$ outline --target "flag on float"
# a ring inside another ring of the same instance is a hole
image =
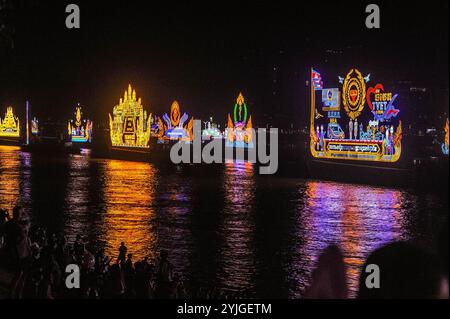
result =
[[[313,86],[315,90],[322,90],[323,88],[323,82],[321,78],[321,74],[317,71],[313,69],[312,70],[311,77]]]

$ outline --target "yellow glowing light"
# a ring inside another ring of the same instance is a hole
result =
[[[125,91],[123,99],[113,108],[113,115],[109,114],[110,130],[110,135],[112,146],[141,147],[148,148],[151,131],[151,123],[152,113],[148,117],[142,106],[141,98],[137,99],[136,96],[136,92],[132,88],[130,84],[127,91]]]
[[[14,117],[13,109],[12,107],[8,107],[3,121],[0,117],[0,136],[5,137],[15,137],[19,138],[20,136],[20,125],[19,118],[15,116]]]
[[[365,81],[360,71],[356,69],[352,69],[347,75],[344,81],[343,87],[342,98],[343,105],[345,110],[350,118],[353,120],[359,116],[364,108],[365,102],[366,92],[366,88]]]
[[[243,96],[242,93],[239,93],[239,95],[237,99],[237,103],[240,107],[241,106],[243,105],[245,101]]]
[[[445,145],[447,148],[448,150],[449,144],[449,119],[447,118],[445,127],[444,129],[445,133],[445,137],[444,141]]]
[[[177,101],[174,101],[171,106],[171,110],[170,117],[173,128],[174,127],[178,126],[178,125],[180,122],[180,117],[181,119],[180,113],[180,109],[179,105]]]

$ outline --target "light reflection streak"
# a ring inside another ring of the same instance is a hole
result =
[[[156,180],[155,176],[156,170],[153,166],[147,163],[130,162],[111,160],[107,160],[102,163],[104,178],[104,230],[101,238],[105,243],[105,251],[107,255],[116,258],[118,254],[118,248],[123,240],[129,249],[129,253],[133,253],[135,260],[148,256],[151,258],[155,258],[155,252],[156,238],[153,226],[155,216],[154,205]]]
[[[12,146],[0,146],[0,184],[2,185],[0,188],[0,208],[8,209],[11,215],[12,214],[12,210],[16,205],[20,204],[20,173],[21,169],[20,148]]]
[[[329,244],[337,244],[342,249],[347,270],[347,274],[351,296],[355,296],[358,284],[361,267],[369,254],[375,249],[394,240],[404,239],[401,230],[401,225],[404,213],[401,209],[402,193],[397,190],[375,188],[366,186],[311,181],[306,184],[306,193],[305,206],[302,218],[298,227],[302,233],[298,235],[305,237],[305,244],[299,247],[299,253],[297,257],[297,268],[303,269],[304,276],[300,279],[299,285],[303,288],[309,283],[309,277],[322,250]]]
[[[225,167],[224,189],[225,193],[225,204],[222,223],[220,227],[223,239],[219,265],[219,278],[222,286],[235,290],[252,290],[254,284],[253,279],[255,272],[255,263],[253,249],[254,230],[255,226],[252,220],[255,192],[254,168],[252,164],[247,162],[235,162],[226,162]]]
[[[90,174],[89,169],[91,165],[90,157],[75,155],[70,155],[68,159],[68,164],[69,168],[66,194],[65,199],[65,208],[64,233],[69,242],[73,242],[77,234],[82,235],[89,234],[90,227],[91,225],[89,221],[90,217],[89,204]]]

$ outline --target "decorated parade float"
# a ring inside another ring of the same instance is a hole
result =
[[[378,178],[385,181],[403,180],[408,173],[408,169],[401,160],[402,154],[402,129],[401,112],[399,107],[398,94],[391,92],[381,83],[372,83],[370,74],[365,75],[357,69],[351,69],[344,77],[338,76],[336,86],[325,88],[321,73],[311,68],[311,96],[310,135],[308,167],[311,175],[323,178],[337,178],[341,180],[374,180]]]
[[[78,104],[75,110],[74,119],[69,120],[68,125],[68,134],[70,143],[72,147],[79,148],[84,148],[89,147],[89,145],[92,141],[92,130],[93,124],[91,120],[83,118],[82,107]]]
[[[142,104],[141,98],[137,99],[135,90],[129,85],[128,90],[124,92],[124,97],[120,99],[119,104],[114,106],[112,114],[109,114],[109,128],[111,153],[114,155],[122,155],[130,153],[150,154],[150,148],[149,143],[151,132],[151,123],[152,115],[147,113]]]
[[[225,142],[226,147],[241,148],[254,148],[255,146],[253,140],[253,134],[252,117],[248,114],[248,110],[242,93],[239,93],[234,107],[233,116],[230,114],[228,114],[228,120],[227,127],[225,131],[226,143]]]
[[[159,144],[170,144],[170,142],[176,142],[180,141],[188,143],[191,143],[193,139],[193,118],[189,119],[189,115],[186,113],[181,114],[179,103],[175,101],[171,104],[170,116],[166,113],[161,117],[163,118],[158,118],[158,126],[156,136]]]
[[[36,117],[33,117],[32,121],[31,119],[31,132],[32,136],[37,136],[39,133],[39,121]]]
[[[214,122],[212,117],[210,117],[209,121],[204,122],[204,128],[202,131],[202,141],[209,141],[215,139],[221,139],[223,138],[223,134],[220,130],[220,126]]]
[[[0,145],[19,145],[21,141],[21,135],[20,122],[18,117],[14,115],[13,109],[10,105],[6,110],[6,113],[3,119],[0,116]]]

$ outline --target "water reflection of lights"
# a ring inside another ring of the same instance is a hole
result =
[[[402,239],[401,227],[403,216],[401,207],[402,195],[401,191],[361,186],[310,181],[306,185],[306,195],[304,208],[298,228],[306,242],[300,246],[295,268],[304,270],[303,275],[298,280],[302,289],[308,284],[309,277],[320,253],[326,246],[332,243],[338,244],[342,249],[347,270],[351,295],[354,296],[357,289],[360,271],[366,257],[375,249],[390,241]]]
[[[66,207],[65,212],[66,217],[64,220],[64,233],[71,243],[79,233],[81,235],[89,233],[90,227],[89,218],[90,220],[89,201],[90,177],[90,170],[89,170],[91,163],[89,157],[75,155],[71,155],[68,159],[68,163],[69,169],[65,202]]]
[[[118,247],[123,240],[130,249],[130,252],[137,258],[142,258],[146,256],[155,257],[155,252],[156,238],[152,220],[155,218],[154,204],[156,180],[155,176],[156,170],[153,166],[147,163],[128,162],[122,161],[107,160],[101,163],[104,173],[104,207],[105,211],[103,227],[101,238],[105,243],[106,255],[117,257],[118,253]]]
[[[231,289],[243,290],[247,289],[251,290],[253,286],[253,278],[255,270],[255,262],[253,252],[254,223],[252,219],[255,192],[254,167],[250,162],[226,162],[225,167],[224,187],[225,197],[225,205],[222,224],[220,228],[222,233],[223,240],[221,250],[219,276],[222,285]]]
[[[0,146],[0,153],[1,151],[0,162],[0,207],[7,209],[11,212],[14,206],[20,204],[20,171],[21,165],[19,147]]]

